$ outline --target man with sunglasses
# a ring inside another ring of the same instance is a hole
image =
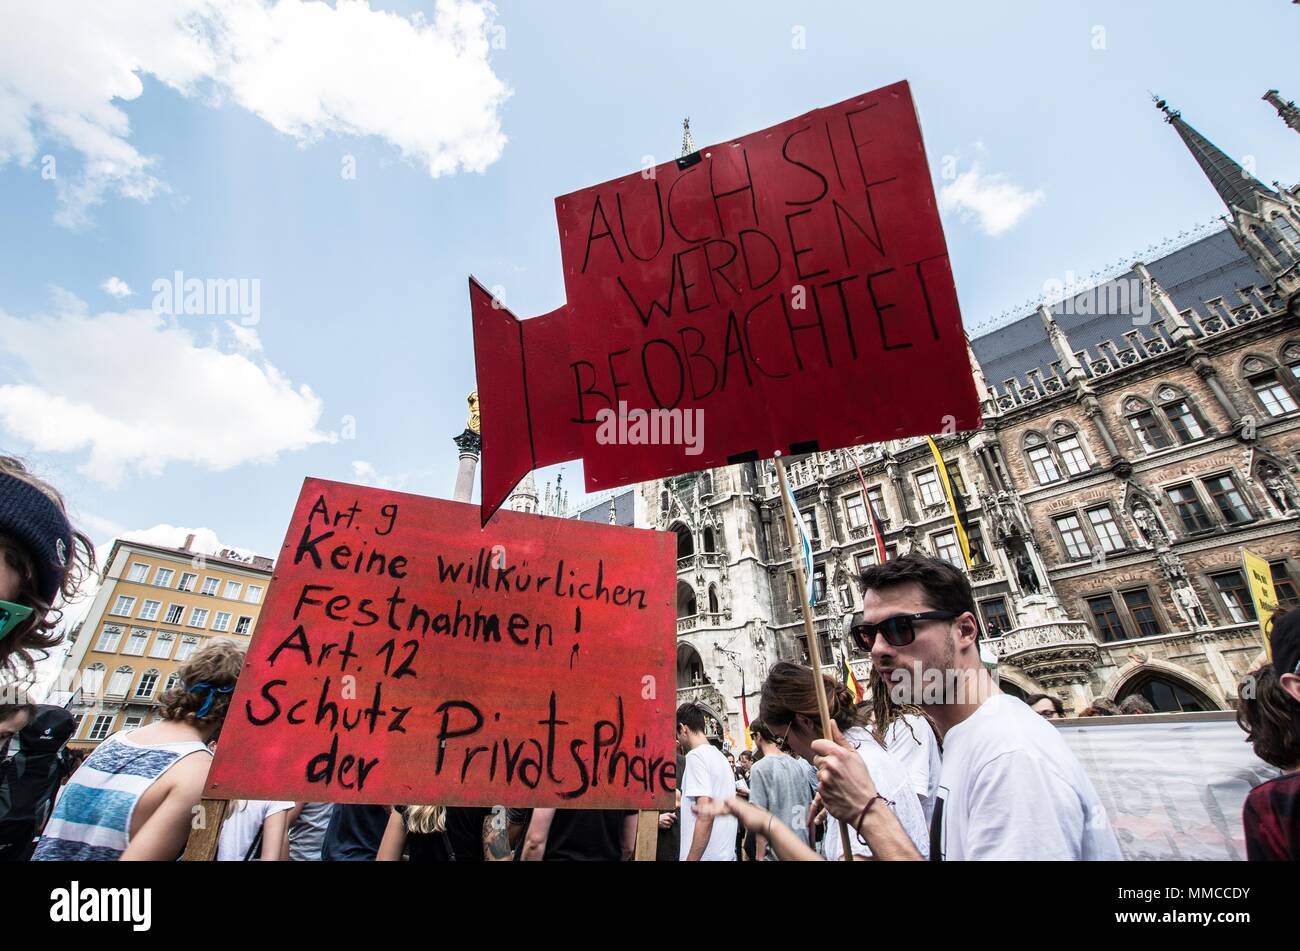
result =
[[[931,717],[941,735],[943,750],[938,797],[931,825],[931,860],[1118,860],[1122,858],[1114,832],[1090,779],[1055,728],[1021,701],[1001,692],[980,658],[978,624],[970,585],[963,573],[945,561],[913,554],[865,570],[860,580],[864,595],[863,619],[850,630],[859,648],[867,650],[896,703],[918,703]],[[920,859],[919,852],[890,810],[881,806],[881,797],[862,759],[839,738],[813,742],[821,798],[831,814],[854,825],[878,859]]]

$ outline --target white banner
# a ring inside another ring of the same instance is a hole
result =
[[[1279,775],[1279,771],[1256,758],[1232,712],[1149,715],[1054,721],[1090,776],[1115,829],[1124,855],[1129,860],[1246,860],[1241,812],[1247,794],[1256,784]]]

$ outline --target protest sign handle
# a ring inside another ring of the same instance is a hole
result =
[[[831,722],[822,669],[819,643],[815,633],[810,605],[803,595],[807,582],[801,556],[795,555],[791,558],[795,568],[802,617],[814,679],[818,708],[824,739],[832,741]],[[782,458],[778,453],[774,459],[779,480],[787,533],[793,555],[796,547],[796,540],[799,536],[790,500],[791,492]],[[839,824],[843,850],[844,861],[853,861],[847,824],[841,819]]]
[[[230,802],[223,799],[202,799],[195,812],[190,834],[181,860],[194,862],[205,861],[215,861],[217,853],[219,836]]]
[[[634,860],[638,862],[656,860],[658,841],[658,828],[659,812],[652,810],[640,810],[638,816]]]

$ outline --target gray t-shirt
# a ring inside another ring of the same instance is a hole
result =
[[[298,818],[289,829],[289,852],[291,861],[320,861],[325,834],[332,814],[333,805],[328,803],[307,803]]]
[[[805,771],[797,760],[787,754],[762,757],[752,765],[750,776],[750,802],[769,811],[802,837],[806,837],[806,813],[812,798],[812,791]],[[775,851],[769,848],[765,860],[776,861]]]

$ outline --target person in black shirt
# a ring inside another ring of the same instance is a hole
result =
[[[620,810],[563,810],[535,808],[524,841],[521,861],[628,861],[635,853],[637,813]]]
[[[389,820],[389,808],[379,805],[362,805],[340,804],[334,808],[326,833],[321,857],[323,861],[374,861]]]
[[[405,850],[410,862],[439,861],[453,861],[457,860],[447,828],[447,810],[438,806],[394,806],[377,855],[377,861],[401,861]]]

